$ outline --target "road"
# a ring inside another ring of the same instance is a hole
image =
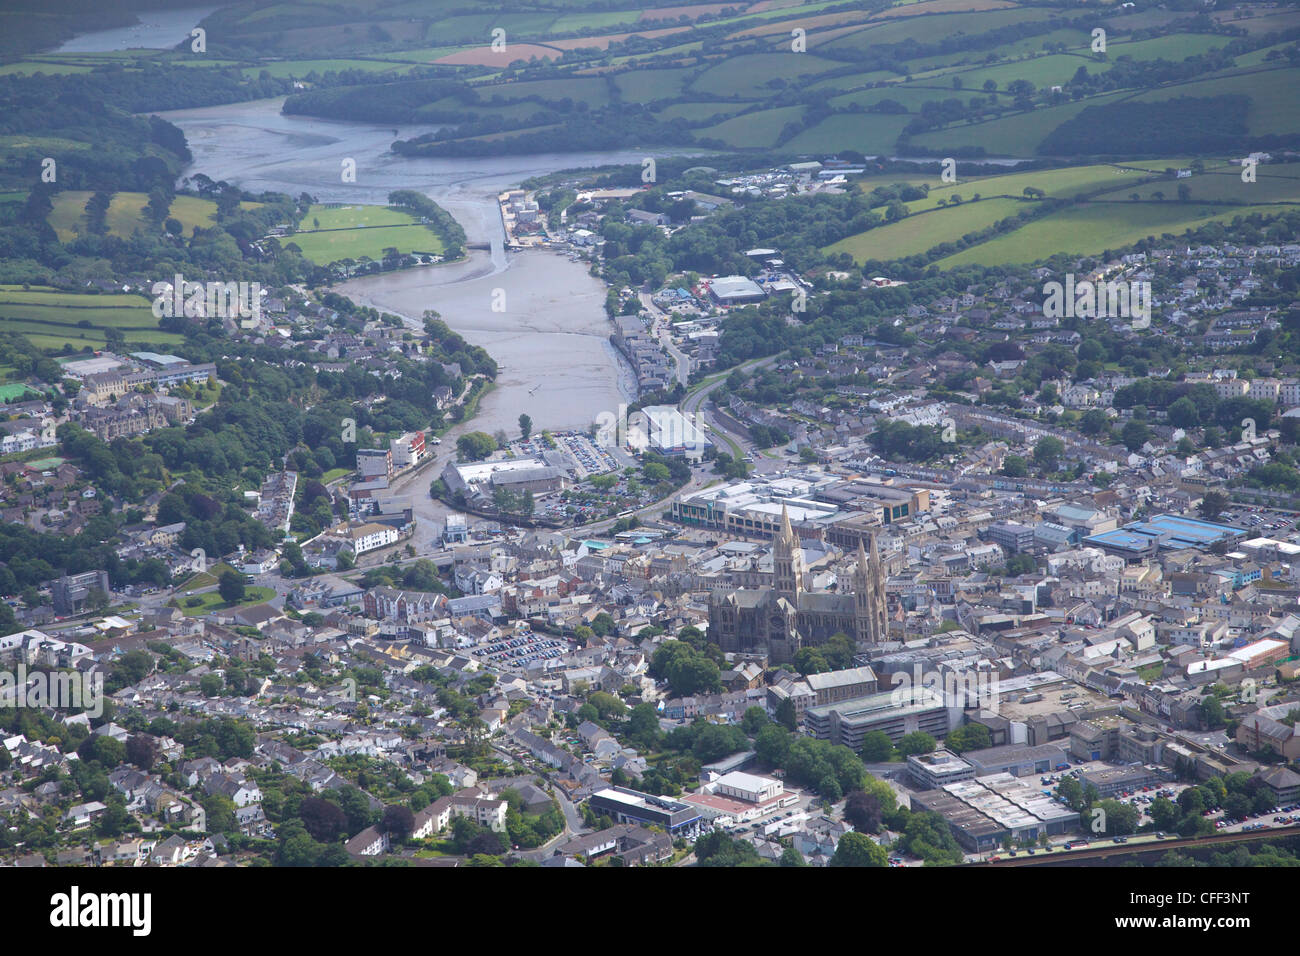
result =
[[[642,290],[637,294],[643,309],[651,315],[651,327],[661,344],[675,361],[678,381],[684,388],[689,385],[691,366],[691,359],[680,351],[673,342],[671,334],[671,316],[653,303],[652,292]]]
[[[706,407],[713,394],[735,370],[748,372],[772,366],[777,360],[777,355],[745,362],[726,372],[717,376],[702,387],[691,393],[681,402],[680,407],[683,414],[696,416],[697,422],[723,439],[720,445],[725,446],[728,441],[740,448],[742,456],[747,454],[756,457],[751,470],[757,474],[777,470],[785,466],[781,459],[772,459],[755,453],[754,447],[740,435],[728,430]]]
[[[587,828],[581,814],[574,803],[568,799],[567,795],[560,787],[552,787],[551,791],[555,797],[561,809],[565,822],[563,830],[549,841],[536,848],[513,851],[512,856],[540,861],[552,856],[557,846],[586,831]],[[515,755],[507,749],[492,743],[492,749],[504,760],[512,763],[516,761]],[[549,772],[551,768],[534,768],[540,772],[544,771]]]

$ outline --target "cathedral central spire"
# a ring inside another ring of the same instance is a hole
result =
[[[857,565],[854,576],[854,592],[857,640],[862,643],[877,643],[887,639],[885,578],[877,546],[875,534],[870,539],[869,553],[859,538],[857,556]]]
[[[774,590],[787,597],[795,598],[803,588],[802,548],[791,524],[787,508],[783,503],[781,516],[780,531],[774,540],[773,555],[773,568]]]

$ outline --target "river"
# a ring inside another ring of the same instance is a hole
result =
[[[604,312],[605,287],[585,266],[551,250],[507,251],[495,196],[529,177],[571,167],[640,162],[642,153],[554,154],[474,160],[402,158],[389,152],[394,127],[282,115],[280,99],[161,113],[184,131],[195,159],[187,174],[201,173],[255,192],[271,190],[297,195],[306,190],[322,202],[383,203],[393,189],[415,189],[435,200],[460,221],[471,243],[489,243],[490,250],[471,250],[467,261],[352,279],[338,289],[360,303],[396,314],[420,328],[424,311],[433,310],[471,343],[486,348],[503,368],[495,388],[481,402],[475,428],[515,432],[519,415],[527,412],[539,428],[585,427],[629,397],[632,386],[629,369],[607,340],[612,327]],[[341,174],[345,160],[355,160],[356,183],[344,183]],[[429,131],[432,127],[401,128],[402,138]]]
[[[216,10],[219,6],[203,6],[170,10],[142,10],[136,12],[139,22],[134,25],[80,34],[57,47],[54,52],[65,53],[93,53],[122,51],[134,49],[169,49],[188,39],[192,28]]]
[[[639,151],[495,157],[476,160],[403,158],[390,153],[394,127],[283,115],[280,99],[168,112],[160,114],[183,130],[195,159],[184,175],[204,174],[254,192],[310,193],[322,202],[384,203],[393,189],[416,189],[440,204],[461,222],[470,243],[488,243],[491,249],[470,250],[466,261],[357,278],[337,288],[359,303],[399,315],[410,325],[421,328],[423,312],[431,309],[472,344],[484,347],[501,367],[495,386],[482,399],[475,417],[446,434],[439,454],[445,461],[457,436],[468,429],[517,435],[519,415],[527,412],[537,429],[584,428],[635,394],[631,370],[607,339],[612,327],[604,311],[605,286],[585,265],[557,252],[541,250],[506,251],[496,196],[527,178],[564,169],[620,163],[639,165],[645,153]],[[422,554],[430,550],[446,510],[427,498],[427,483],[441,467],[435,464],[434,472],[395,483],[393,491],[408,496],[420,519],[415,545]],[[356,183],[342,182],[343,160],[355,160]],[[412,137],[433,127],[403,127],[397,136]]]

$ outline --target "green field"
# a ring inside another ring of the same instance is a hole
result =
[[[83,190],[59,192],[54,198],[52,210],[47,220],[60,239],[66,242],[86,232],[84,208],[93,193]],[[143,212],[149,198],[140,192],[117,192],[112,198],[106,217],[109,234],[127,239],[137,230],[145,225]],[[206,228],[214,224],[217,207],[214,201],[184,195],[174,197],[167,216],[177,219],[183,225],[183,234],[192,235],[195,228]],[[243,209],[258,207],[259,203],[245,201],[240,204]]]
[[[481,100],[486,101],[498,96],[507,101],[520,100],[529,97],[537,97],[543,100],[558,101],[567,98],[586,101],[593,107],[606,105],[609,101],[609,90],[605,80],[597,78],[574,77],[570,78],[541,80],[484,86],[476,88]]]
[[[1161,179],[1130,189],[1122,189],[1105,194],[1100,199],[1125,200],[1135,193],[1143,200],[1157,200],[1155,193],[1160,192],[1166,201],[1176,200],[1180,186],[1186,186],[1191,192],[1191,201],[1215,201],[1239,203],[1244,205],[1280,202],[1300,203],[1300,164],[1280,165],[1267,164],[1257,167],[1255,183],[1242,182],[1240,166],[1208,168],[1206,172],[1175,180]]]
[[[1234,57],[1235,62],[1239,68],[1254,67],[1286,62],[1284,52],[1293,43],[1281,43]],[[1273,55],[1276,59],[1269,59]]]
[[[818,81],[807,88],[814,91],[825,91],[829,92],[841,90],[848,91],[870,86],[875,83],[894,79],[897,75],[888,71],[879,70],[870,72],[850,74]]]
[[[749,98],[770,95],[769,81],[777,78],[792,81],[803,75],[815,76],[841,64],[807,53],[786,52],[743,55],[729,58],[705,71],[690,86],[694,92],[711,96]]]
[[[0,76],[19,75],[26,76],[40,74],[50,76],[65,75],[90,72],[93,67],[70,64],[59,64],[42,61],[26,61],[0,66]]]
[[[986,95],[979,91],[957,91],[948,86],[938,86],[929,84],[912,83],[908,84],[896,84],[848,93],[832,98],[829,102],[834,109],[844,109],[855,103],[865,108],[870,107],[884,100],[892,100],[914,113],[919,111],[922,104],[928,101],[940,101],[956,97],[964,99],[974,95]]]
[[[830,253],[848,252],[859,263],[869,260],[892,260],[922,253],[944,242],[953,241],[968,233],[979,231],[1026,208],[1024,203],[1010,199],[991,199],[973,202],[908,217],[898,222],[880,226],[836,242],[825,250]]]
[[[873,46],[898,44],[910,39],[932,42],[960,33],[978,34],[1014,24],[1033,22],[1059,16],[1059,12],[1042,9],[1004,9],[976,12],[932,14],[919,17],[892,19],[840,38],[825,46],[824,51],[861,51]]]
[[[630,10],[598,13],[575,13],[561,16],[551,24],[551,33],[556,34],[572,32],[582,32],[595,29],[618,32],[611,29],[625,24],[630,26],[636,23],[640,11]]]
[[[663,99],[673,98],[679,94],[687,77],[695,71],[688,68],[634,70],[614,75],[612,79],[622,99],[629,102],[648,103]]]
[[[909,119],[909,115],[863,114],[836,114],[827,118],[811,129],[805,130],[785,144],[784,148],[798,152],[831,152],[845,148],[852,148],[868,154],[890,152]]]
[[[971,264],[994,265],[1034,262],[1052,253],[1096,254],[1106,249],[1117,249],[1149,236],[1178,235],[1187,230],[1215,221],[1224,222],[1256,212],[1272,215],[1278,213],[1282,207],[1255,206],[1226,209],[1220,206],[1173,203],[1091,203],[1084,206],[1071,208],[1031,223],[1016,231],[938,261],[940,269]]]
[[[1149,91],[1135,96],[1136,101],[1155,102],[1175,97],[1210,97],[1236,93],[1250,95],[1251,103],[1247,118],[1249,131],[1252,136],[1281,135],[1296,132],[1300,127],[1300,98],[1295,93],[1300,87],[1300,69],[1291,68],[1228,75]]]
[[[255,78],[264,70],[275,78],[303,78],[314,72],[320,74],[350,70],[379,73],[385,72],[402,73],[414,68],[414,64],[405,64],[398,62],[367,59],[304,59],[288,61],[268,63],[244,69],[243,73],[246,77]]]
[[[724,121],[718,124],[695,131],[695,135],[701,139],[715,139],[737,148],[763,148],[773,146],[778,136],[787,124],[798,121],[804,114],[803,107],[792,106],[743,114]]]
[[[1072,78],[1081,65],[1091,74],[1103,73],[1111,68],[1111,64],[1072,54],[1055,54],[1031,58],[991,67],[964,70],[952,75],[960,76],[965,89],[956,95],[971,95],[982,91],[983,84],[989,80],[996,82],[1000,90],[1016,80],[1026,80],[1038,88],[1064,84]]]
[[[404,252],[442,253],[443,245],[439,237],[408,213],[391,207],[359,205],[329,207],[314,204],[299,225],[301,231],[283,240],[284,245],[292,243],[298,246],[305,258],[322,265],[345,259],[382,258],[386,249],[392,247]]]
[[[746,107],[744,103],[724,103],[720,102],[702,103],[687,102],[677,103],[660,110],[655,114],[665,121],[670,121],[674,119],[684,119],[690,122],[703,122],[716,117],[726,117]]]
[[[1030,187],[1043,190],[1048,198],[1066,198],[1083,193],[1101,190],[1112,185],[1123,189],[1125,181],[1132,182],[1145,178],[1148,174],[1114,165],[1104,164],[1012,173],[966,180],[961,180],[962,162],[958,161],[956,167],[958,182],[951,184],[933,185],[926,199],[913,201],[907,205],[912,212],[936,207],[941,199],[948,199],[955,193],[969,200],[976,191],[983,197],[1002,196],[1021,197],[1025,188]]]
[[[39,347],[57,349],[64,345],[102,347],[106,344],[105,329],[115,329],[123,333],[127,341],[163,345],[180,344],[183,336],[159,330],[148,299],[137,295],[83,295],[72,293],[16,290],[12,287],[1,287],[0,292],[0,330],[21,333]]]
[[[925,133],[913,137],[912,142],[918,146],[934,149],[954,149],[962,147],[982,147],[990,156],[1032,156],[1048,133],[1089,106],[1106,105],[1131,94],[1115,93],[1063,105],[1008,115],[987,122],[957,126]]]
[[[1112,61],[1127,56],[1137,60],[1149,60],[1161,58],[1172,61],[1180,61],[1192,56],[1202,54],[1212,49],[1225,47],[1229,38],[1202,34],[1178,33],[1146,40],[1113,42],[1107,45],[1107,59]]]

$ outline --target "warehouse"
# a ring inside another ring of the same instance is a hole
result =
[[[709,284],[710,295],[719,305],[726,306],[742,305],[762,301],[767,295],[758,284],[743,276],[734,275],[713,279]]]

